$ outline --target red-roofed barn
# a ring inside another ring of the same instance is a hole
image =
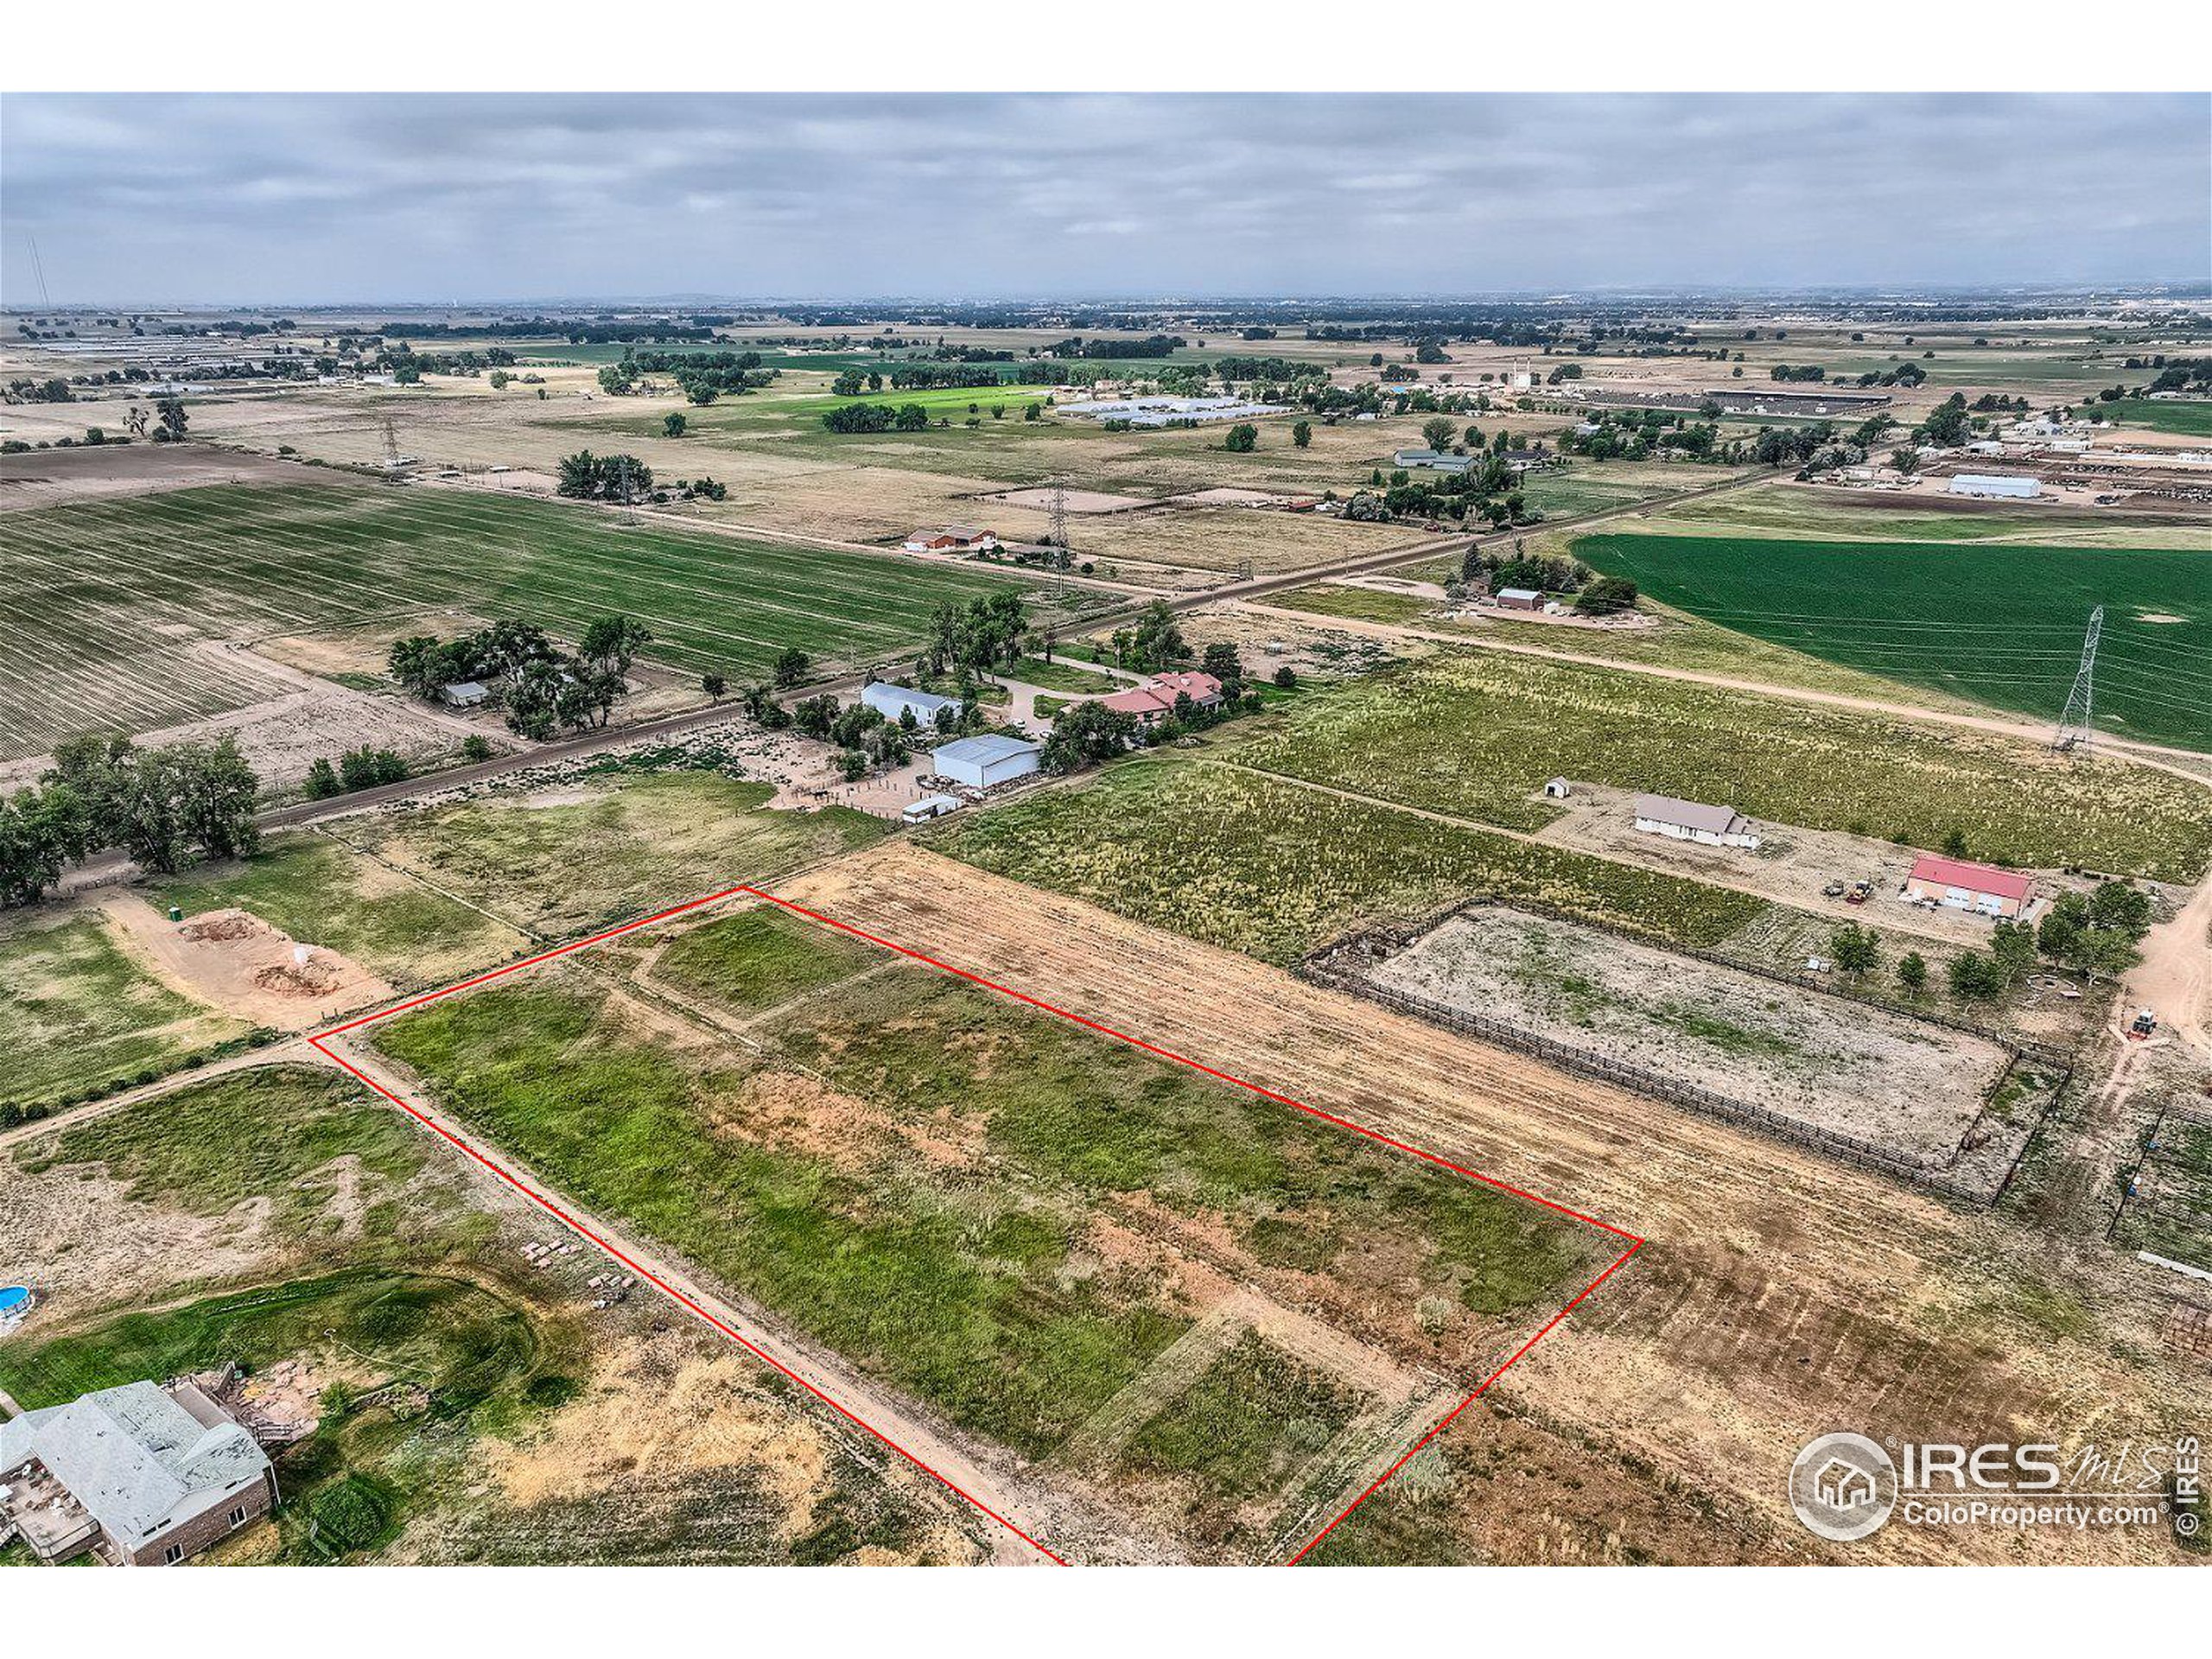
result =
[[[1999,918],[2018,918],[2033,896],[2033,878],[2021,873],[1936,855],[1923,855],[1914,862],[1904,887],[1907,898],[1972,911]]]

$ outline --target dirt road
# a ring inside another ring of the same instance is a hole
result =
[[[2164,1029],[2208,1058],[2212,1058],[2212,1034],[2207,1032],[2212,1001],[2212,874],[2209,872],[2173,919],[2153,928],[2141,943],[2142,961],[2125,977],[2124,1007],[2130,1012],[2141,1007],[2152,1009]]]
[[[1285,973],[900,845],[826,865],[777,889],[799,903],[1646,1236],[1646,1249],[1500,1384],[1509,1400],[1548,1420],[1547,1464],[1587,1471],[1593,1446],[1642,1462],[1763,1529],[1785,1555],[1825,1557],[1787,1510],[1785,1477],[1798,1447],[1837,1427],[1918,1438],[1988,1437],[2024,1422],[2058,1440],[2180,1432],[2202,1386],[2159,1337],[2165,1306],[2146,1273],[2090,1242],[2042,1235],[1989,1212],[1967,1212],[1758,1134],[1686,1116],[1299,981]],[[2047,1535],[1890,1528],[1851,1554],[1885,1560],[2164,1559],[2164,1541],[2140,1534]],[[2038,1313],[2054,1298],[2082,1317],[2056,1325]]]

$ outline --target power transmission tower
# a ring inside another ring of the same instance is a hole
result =
[[[619,521],[625,527],[635,527],[640,523],[632,509],[632,502],[628,461],[626,455],[619,462],[620,495],[623,510]]]
[[[1056,479],[1052,486],[1049,537],[1054,548],[1054,577],[1053,597],[1056,601],[1064,599],[1065,588],[1065,577],[1070,561],[1070,553],[1066,520],[1067,514],[1065,482]]]
[[[385,467],[391,470],[397,470],[402,466],[403,459],[397,437],[395,422],[388,416],[383,419],[382,429]]]
[[[2101,604],[2093,610],[2088,620],[2080,663],[2063,713],[2054,747],[2063,751],[2088,748],[2093,734],[2094,709],[2094,668],[2106,608]]]

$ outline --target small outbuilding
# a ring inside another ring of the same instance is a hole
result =
[[[1660,795],[1638,793],[1633,799],[1634,826],[1637,830],[1716,846],[1756,849],[1761,842],[1751,823],[1731,806],[1701,804]]]
[[[487,690],[482,683],[473,681],[464,681],[446,685],[440,693],[441,699],[448,707],[461,709],[473,709],[482,707],[487,700]]]
[[[1499,590],[1495,596],[1497,604],[1500,608],[1527,611],[1541,610],[1543,595],[1537,590],[1521,588],[1507,588]]]
[[[941,746],[931,756],[937,774],[950,781],[977,788],[989,788],[1039,771],[1043,746],[1004,735],[988,734],[963,739]]]
[[[934,727],[938,711],[950,709],[957,717],[964,707],[959,699],[880,681],[868,683],[861,691],[861,702],[894,723],[902,723],[904,715],[911,710],[918,725],[926,728]]]
[[[1936,855],[1923,855],[1915,861],[1905,883],[1904,896],[1916,901],[1972,911],[1994,918],[2017,918],[2033,899],[2033,878],[2022,873]]]
[[[1551,778],[1545,785],[1543,792],[1547,798],[1565,799],[1571,796],[1571,786],[1568,779],[1562,776]]]
[[[957,810],[962,804],[957,798],[941,793],[929,793],[922,796],[902,809],[901,816],[904,822],[910,823],[925,823]]]

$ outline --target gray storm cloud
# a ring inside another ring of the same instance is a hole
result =
[[[2201,96],[1154,95],[10,96],[0,104],[0,293],[13,306],[36,302],[31,238],[56,303],[400,302],[697,294],[731,296],[1416,294],[1678,285],[1871,285],[2205,280],[2212,272],[2212,102]]]

